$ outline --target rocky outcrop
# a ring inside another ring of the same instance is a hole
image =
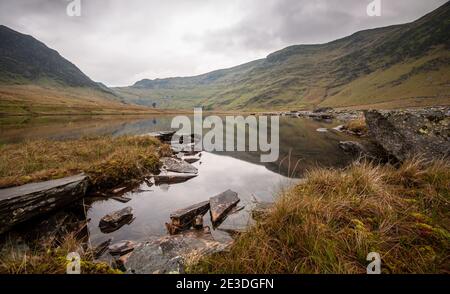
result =
[[[27,184],[22,186],[4,189],[0,190],[0,233],[6,232],[13,226],[28,220],[34,217],[63,208],[82,198],[85,194],[88,186],[88,179],[83,173],[75,176],[54,180],[44,182]]]
[[[401,162],[416,155],[421,155],[428,159],[447,157],[450,155],[450,117],[449,110],[444,108],[433,108],[433,109],[390,111],[371,110],[364,113],[371,137],[391,155]]]

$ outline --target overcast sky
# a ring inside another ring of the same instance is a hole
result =
[[[81,16],[70,17],[65,13],[69,0],[0,0],[0,23],[37,38],[75,64],[93,80],[102,82],[110,86],[129,85],[143,78],[158,78],[195,75],[222,68],[230,67],[256,59],[263,58],[272,52],[294,44],[322,43],[346,36],[359,30],[413,21],[443,4],[448,0],[382,0],[382,15],[378,17],[368,17],[366,7],[373,0],[81,0]]]

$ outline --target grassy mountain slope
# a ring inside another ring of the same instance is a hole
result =
[[[450,104],[450,51],[450,3],[448,2],[436,10],[412,23],[362,31],[345,38],[325,44],[292,46],[271,54],[266,58],[228,69],[220,70],[194,77],[147,80],[143,80],[130,87],[115,89],[126,101],[147,105],[155,103],[160,107],[190,108],[194,106],[203,106],[207,109],[280,109],[321,106],[348,107],[385,107],[420,106],[442,104]]]
[[[105,86],[93,81],[79,70],[76,66],[64,58],[56,51],[49,48],[41,42],[30,36],[20,33],[0,24],[0,115],[44,114],[117,113],[152,111],[140,106],[124,104],[121,98]]]

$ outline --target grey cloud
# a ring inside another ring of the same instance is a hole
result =
[[[82,0],[82,17],[68,17],[65,12],[69,0],[0,0],[0,23],[24,33],[32,35],[58,51],[75,64],[93,79],[109,85],[129,85],[139,79],[199,74],[208,71],[231,66],[263,57],[276,50],[294,44],[327,42],[363,29],[411,21],[443,4],[447,0],[383,0],[382,17],[367,17],[365,10],[369,0],[181,0]]]

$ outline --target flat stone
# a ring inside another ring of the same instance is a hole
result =
[[[132,208],[131,207],[127,207],[125,208],[107,215],[103,217],[100,221],[99,226],[101,231],[105,233],[109,233],[117,230],[124,225],[132,222],[133,218]]]
[[[240,200],[237,193],[230,190],[228,190],[220,194],[210,198],[209,203],[210,201],[210,206],[211,220],[214,226],[218,225],[222,221],[226,218],[227,215],[233,207],[237,205]]]
[[[182,159],[183,160],[188,163],[191,164],[196,162],[200,160],[201,158],[197,156],[183,156]]]
[[[134,250],[134,249],[138,244],[138,243],[131,241],[122,241],[117,243],[116,243],[108,247],[109,253],[112,255],[119,255],[121,256],[126,254]]]
[[[86,193],[88,185],[88,177],[82,174],[77,175],[60,179],[36,183],[27,184],[22,186],[14,187],[0,190],[0,233],[4,233],[10,229],[15,225],[26,221],[34,217],[48,213],[65,207],[75,202],[83,197]]]
[[[153,238],[135,248],[125,260],[123,265],[127,273],[144,274],[156,274],[185,273],[185,266],[194,262],[206,255],[226,250],[231,243],[229,242],[218,242],[213,239],[210,232],[206,230],[202,231],[192,230],[179,235],[160,237],[162,238]]]
[[[123,196],[115,196],[111,198],[117,201],[123,203],[127,203],[127,202],[131,201],[131,198]]]
[[[320,132],[328,132],[328,129],[324,128],[319,128],[315,131]]]
[[[164,172],[159,175],[155,175],[153,176],[156,185],[167,184],[171,184],[182,183],[187,181],[198,176],[197,174],[182,173],[168,172],[170,173]]]
[[[161,159],[161,161],[163,165],[162,169],[163,169],[170,172],[182,173],[197,174],[199,170],[190,164],[184,161],[173,158],[167,157],[165,157]]]
[[[94,258],[97,259],[103,255],[106,252],[112,241],[112,239],[108,239],[108,240],[103,242],[100,244],[93,250]]]
[[[175,142],[171,142],[171,148],[174,153],[177,153],[191,151],[194,149],[195,143],[184,143],[186,144]]]
[[[200,203],[192,205],[182,209],[180,209],[172,213],[171,212],[170,218],[172,222],[173,225],[180,227],[184,227],[187,225],[191,225],[194,221],[196,217],[200,215],[202,216],[209,210],[210,206],[210,202],[209,201],[205,201]]]

